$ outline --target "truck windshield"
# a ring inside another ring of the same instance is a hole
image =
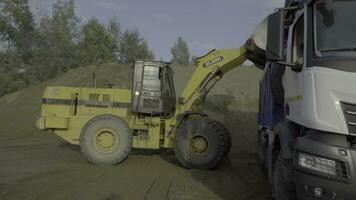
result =
[[[327,0],[325,1],[321,1],[315,4],[315,37],[316,52],[318,56],[334,56],[339,54],[347,56],[352,56],[356,55],[356,19],[355,15],[356,7],[356,0]]]

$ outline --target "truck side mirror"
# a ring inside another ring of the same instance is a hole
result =
[[[283,61],[284,59],[284,55],[283,51],[284,47],[284,39],[285,35],[284,30],[284,19],[285,11],[281,10],[272,14],[268,17],[268,23],[267,40],[266,55],[268,60],[271,61]]]

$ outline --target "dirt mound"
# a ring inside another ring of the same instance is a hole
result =
[[[116,85],[113,87],[124,88],[130,88],[130,67],[122,65],[112,64],[105,64],[107,65],[91,66],[71,70],[56,78],[47,82],[21,90],[11,94],[6,95],[0,98],[0,108],[1,112],[0,117],[0,134],[1,142],[6,140],[19,139],[29,136],[30,137],[34,137],[39,136],[34,125],[36,120],[39,115],[42,98],[42,94],[46,86],[64,86],[87,87],[91,87],[93,84],[93,72],[95,72],[97,80],[98,86],[105,87],[107,84],[112,83]]]
[[[69,145],[52,134],[39,131],[35,128],[35,121],[39,114],[42,92],[46,86],[53,85],[89,87],[92,83],[92,71],[96,72],[99,86],[104,86],[109,83],[114,83],[117,87],[126,88],[130,86],[130,67],[119,65],[103,65],[75,69],[51,81],[16,92],[0,98],[0,199],[85,199],[92,200],[157,199],[184,200],[215,199],[259,200],[269,199],[269,191],[255,158],[255,146],[257,127],[256,117],[257,113],[258,81],[261,76],[262,72],[252,67],[241,67],[227,74],[216,86],[206,100],[204,109],[211,117],[224,123],[231,132],[233,140],[232,150],[227,159],[215,171],[186,170],[179,165],[172,151],[163,152],[137,151],[132,152],[126,161],[121,164],[111,167],[101,167],[90,164],[82,156],[78,146]],[[177,95],[181,92],[194,70],[194,67],[178,67],[174,67]]]

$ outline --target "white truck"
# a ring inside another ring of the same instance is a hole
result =
[[[351,200],[356,199],[356,19],[355,15],[356,7],[356,0],[286,0],[285,7],[278,10],[267,18],[264,25],[268,30],[265,35],[267,43],[265,47],[266,58],[265,74],[261,82],[258,145],[258,156],[260,163],[266,171],[276,200],[300,199],[305,200],[313,199],[332,200]]]

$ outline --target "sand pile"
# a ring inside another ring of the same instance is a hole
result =
[[[130,67],[122,65],[108,64],[107,65],[91,66],[84,68],[80,68],[68,71],[68,72],[56,78],[45,83],[30,87],[11,94],[6,95],[0,98],[0,108],[1,112],[0,117],[0,143],[6,140],[19,139],[26,137],[38,136],[37,131],[34,125],[36,120],[39,115],[42,98],[42,94],[46,86],[63,86],[86,87],[91,87],[93,84],[93,72],[95,72],[98,84],[98,86],[104,87],[108,84],[111,83],[115,84],[115,87],[122,88],[130,88]]]

